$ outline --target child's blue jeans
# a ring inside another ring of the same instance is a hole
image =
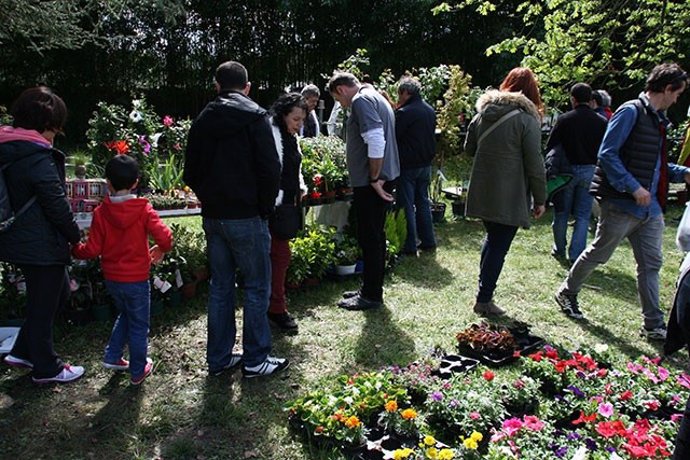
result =
[[[120,282],[105,280],[105,285],[113,299],[119,313],[112,330],[110,339],[105,349],[104,361],[110,363],[116,363],[123,355],[125,344],[129,347],[130,374],[134,377],[142,376],[146,364],[150,311],[150,285],[148,280],[140,282]]]

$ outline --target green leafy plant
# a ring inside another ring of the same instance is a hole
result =
[[[287,281],[292,284],[298,285],[308,278],[321,279],[332,264],[334,264],[336,259],[335,254],[335,243],[333,240],[333,234],[334,230],[316,225],[307,228],[303,231],[302,235],[290,241],[290,247],[292,255],[290,264],[288,268]]]
[[[401,209],[399,209],[392,212],[387,213],[384,225],[385,232],[388,243],[389,250],[392,254],[396,254],[401,251],[407,236],[407,226],[405,214]]]
[[[335,245],[335,263],[338,265],[354,265],[361,256],[361,249],[356,239],[349,235],[341,233],[335,233],[334,239]]]
[[[173,195],[176,190],[182,189],[183,185],[182,177],[184,172],[181,157],[170,156],[161,164],[151,168],[149,172],[149,186],[156,191],[168,195]]]

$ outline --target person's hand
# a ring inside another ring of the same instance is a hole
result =
[[[393,202],[394,198],[391,194],[384,190],[383,186],[385,183],[385,181],[381,179],[370,183],[370,184],[375,190],[380,197],[385,201],[389,202]]]
[[[149,252],[151,261],[153,264],[157,264],[163,260],[164,254],[162,250],[157,246],[159,245],[155,245],[150,248]]]
[[[539,219],[540,217],[544,215],[546,209],[544,204],[538,205],[533,208],[533,216],[535,219]]]
[[[651,201],[651,195],[644,187],[640,186],[636,191],[632,193],[633,196],[637,205],[645,207],[650,205]]]

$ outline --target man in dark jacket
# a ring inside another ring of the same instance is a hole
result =
[[[215,78],[218,97],[207,105],[190,128],[185,160],[184,181],[194,190],[202,204],[203,227],[206,235],[212,277],[208,305],[208,327],[207,360],[210,373],[216,375],[241,365],[245,378],[274,374],[288,367],[288,360],[270,356],[271,336],[267,316],[271,277],[269,251],[270,239],[266,219],[272,213],[279,186],[280,164],[267,112],[248,97],[250,85],[245,67],[237,61],[227,61],[217,68]],[[244,355],[232,354],[236,334],[235,313],[235,273],[238,268],[242,274],[245,288],[243,342]]]
[[[662,64],[655,67],[647,78],[645,91],[637,99],[623,103],[610,120],[598,154],[598,162],[590,190],[600,203],[601,213],[594,240],[577,259],[556,294],[556,300],[564,313],[573,318],[582,318],[577,296],[584,283],[598,265],[606,263],[622,240],[628,238],[637,264],[637,286],[644,319],[641,335],[650,340],[664,340],[667,334],[663,314],[659,307],[659,273],[662,263],[662,239],[664,227],[663,211],[665,206],[669,182],[690,182],[690,169],[667,162],[666,129],[669,123],[664,111],[675,103],[688,84],[688,75],[676,64]]]
[[[404,209],[407,222],[407,237],[401,252],[410,255],[417,255],[417,239],[421,240],[420,250],[432,250],[437,247],[433,229],[429,196],[429,189],[431,177],[431,163],[435,153],[435,140],[436,114],[432,107],[423,100],[420,94],[421,86],[419,82],[407,76],[401,80],[398,87],[399,107],[396,111],[396,136],[400,161],[400,173],[398,193],[399,206]]]
[[[554,212],[552,227],[554,239],[552,254],[555,258],[563,259],[567,256],[572,264],[586,247],[588,230],[593,200],[588,190],[593,176],[600,144],[606,130],[606,119],[595,112],[590,106],[592,95],[592,88],[587,83],[576,83],[571,89],[570,98],[573,109],[559,117],[552,131],[546,147],[547,151],[560,145],[563,149],[571,169],[572,178],[568,184],[553,196]],[[566,253],[568,219],[571,214],[576,218],[567,255]]]

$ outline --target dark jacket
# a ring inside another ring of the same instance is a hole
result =
[[[645,189],[649,190],[653,177],[659,155],[659,147],[661,139],[661,134],[659,128],[659,120],[653,110],[641,99],[625,102],[634,105],[638,112],[637,121],[628,138],[621,148],[620,157],[624,166]],[[590,189],[590,193],[598,198],[621,198],[634,200],[632,194],[618,191],[610,184],[603,169],[598,164],[596,168]]]
[[[70,263],[70,252],[68,243],[77,243],[80,237],[79,229],[75,221],[65,194],[65,154],[47,146],[27,141],[11,140],[11,137],[3,136],[0,139],[0,164],[12,163],[4,172],[11,202],[15,212],[35,195],[37,200],[24,214],[20,215],[7,232],[0,234],[0,260],[22,265],[57,265]]]
[[[219,219],[241,219],[259,216],[266,218],[273,210],[280,179],[280,165],[267,112],[242,93],[233,91],[220,94],[214,101],[209,103],[193,123],[189,133],[185,159],[184,180],[194,191],[202,204],[202,216]]]
[[[411,169],[429,166],[435,154],[435,140],[436,114],[432,107],[424,101],[417,95],[410,98],[403,106],[396,110],[396,137],[401,169]]]
[[[563,148],[570,164],[577,165],[596,165],[598,151],[607,127],[607,120],[598,114],[586,104],[581,104],[559,117],[552,131],[547,144],[547,151],[560,144]]]

